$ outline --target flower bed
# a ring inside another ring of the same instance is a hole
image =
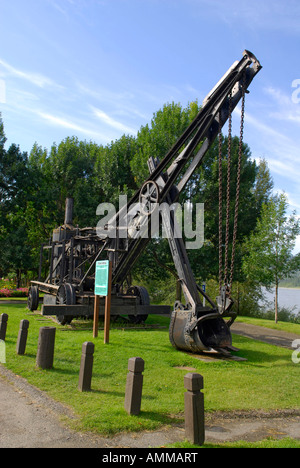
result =
[[[27,297],[28,295],[28,287],[25,287],[17,288],[14,280],[6,278],[0,278],[0,297]]]
[[[0,297],[27,297],[28,295],[28,288],[18,288],[4,287],[0,287]]]

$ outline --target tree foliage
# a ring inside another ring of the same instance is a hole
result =
[[[0,253],[1,257],[0,276],[12,271],[37,273],[40,245],[48,240],[53,229],[63,223],[66,196],[74,197],[74,223],[82,226],[95,226],[97,222],[96,211],[98,204],[109,201],[117,207],[119,194],[127,194],[128,200],[149,175],[147,161],[150,156],[162,159],[198,113],[200,108],[197,102],[191,102],[186,108],[174,103],[167,104],[154,114],[150,124],[141,127],[136,136],[125,135],[105,146],[93,142],[79,141],[77,137],[69,137],[47,149],[35,143],[29,155],[22,153],[18,145],[12,145],[6,150],[3,124],[0,117]],[[205,243],[201,249],[188,251],[195,277],[202,280],[218,276],[218,142],[214,142],[203,163],[193,174],[180,198],[181,203],[188,202],[194,206],[198,203],[204,203],[205,215]],[[241,267],[243,252],[241,245],[255,228],[264,202],[268,199],[272,184],[266,163],[258,165],[251,158],[250,148],[244,143],[242,154],[241,183],[235,276],[241,281],[244,274]],[[135,275],[150,282],[161,280],[175,272],[167,241],[158,237],[151,242],[136,267]],[[232,160],[230,194],[230,228],[232,232],[236,185],[236,170],[239,142],[236,136],[232,141]],[[222,138],[223,190],[225,194],[228,143],[227,138]],[[223,201],[223,211],[225,214],[225,201]],[[223,231],[225,226],[224,216]]]
[[[247,278],[251,280],[267,287],[275,286],[275,321],[277,321],[278,313],[278,290],[279,282],[283,279],[289,277],[300,268],[300,254],[293,256],[293,250],[295,246],[296,237],[300,234],[300,222],[294,211],[289,217],[287,214],[288,204],[286,194],[278,194],[262,205],[262,209],[261,216],[257,223],[257,227],[245,243],[245,247],[247,254],[244,258],[243,265],[243,269]]]

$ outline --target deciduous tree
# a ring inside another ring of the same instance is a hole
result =
[[[262,212],[256,228],[245,245],[247,253],[243,262],[243,270],[248,279],[258,282],[263,286],[270,288],[275,285],[275,323],[278,319],[278,288],[280,280],[290,276],[300,268],[300,254],[293,256],[293,250],[295,246],[296,237],[300,234],[300,221],[297,217],[295,211],[288,217],[288,202],[285,194],[279,194],[271,198],[269,202],[262,205]]]

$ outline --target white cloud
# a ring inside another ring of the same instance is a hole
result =
[[[300,107],[299,103],[293,101],[293,97],[292,82],[291,84],[291,91],[290,95],[288,95],[277,88],[271,87],[265,88],[265,92],[272,98],[277,108],[275,111],[270,113],[270,116],[278,120],[287,121],[298,123],[300,123]]]
[[[36,86],[40,88],[51,87],[62,88],[62,86],[58,85],[51,79],[41,74],[33,73],[29,72],[25,72],[16,68],[12,66],[6,62],[4,60],[0,59],[0,64],[9,74],[20,78],[27,81]]]
[[[127,126],[120,122],[112,118],[107,114],[103,111],[97,108],[91,106],[95,116],[100,119],[103,123],[111,127],[126,133],[135,134],[136,130]]]
[[[107,134],[103,134],[97,131],[89,129],[83,126],[77,124],[69,120],[46,113],[40,111],[36,111],[36,114],[51,124],[55,125],[56,126],[70,129],[80,133],[88,135],[92,137],[98,138],[102,141],[106,142],[109,140],[109,136]]]
[[[294,182],[298,183],[300,179],[300,169],[299,169],[292,163],[285,158],[281,160],[276,159],[268,157],[267,161],[269,166],[272,172],[276,173],[281,176],[283,175],[287,178]]]
[[[260,112],[261,117],[257,117],[247,112],[245,114],[245,125],[255,127],[255,139],[258,143],[254,146],[259,147],[260,152],[266,156],[270,166],[272,165],[273,170],[279,174],[289,176],[294,180],[300,176],[299,161],[300,152],[299,147],[300,142],[299,137],[298,123],[300,123],[300,107],[293,104],[290,97],[281,91],[274,88],[270,87],[265,89],[265,93],[272,97],[273,102],[269,101],[265,107],[263,112]],[[290,126],[292,121],[295,123],[295,127]],[[239,110],[235,108],[235,113],[238,114]],[[285,121],[287,125],[282,125]]]
[[[75,83],[78,90],[82,93],[92,97],[93,98],[100,101],[110,102],[117,103],[121,101],[128,100],[134,98],[134,94],[130,92],[126,91],[122,92],[115,92],[110,90],[106,88],[102,88],[98,86],[96,88],[90,89],[87,85],[83,84],[77,81]]]
[[[288,140],[287,136],[281,133],[276,129],[272,126],[270,126],[260,120],[247,112],[245,112],[245,120],[246,126],[248,123],[257,128],[257,129],[265,134],[269,135],[269,137],[274,137],[279,138],[286,141]],[[239,112],[240,115],[240,110],[236,109],[235,108],[235,112]]]
[[[136,108],[136,102],[140,102],[135,95],[135,94],[130,91],[115,92],[109,89],[102,87],[102,88],[97,85],[97,87],[92,89],[89,88],[78,81],[75,82],[76,86],[79,92],[85,96],[93,98],[93,101],[97,101],[99,103],[104,104],[111,109],[115,109],[113,111],[114,115],[137,118],[145,120],[150,116],[143,112],[138,108]],[[94,106],[91,107],[94,109]]]

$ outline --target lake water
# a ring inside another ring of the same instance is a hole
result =
[[[300,289],[292,288],[286,288],[280,287],[278,290],[278,299],[279,307],[285,307],[291,309],[295,308],[292,312],[296,314],[300,311]],[[274,302],[275,298],[275,289],[270,292],[263,288],[263,291],[265,298],[268,302]]]

